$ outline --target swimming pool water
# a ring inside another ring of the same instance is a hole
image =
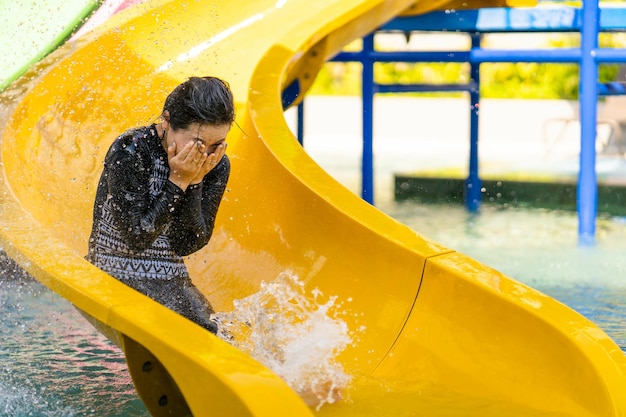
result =
[[[3,256],[0,277],[0,325],[2,329],[2,342],[0,346],[0,416],[13,417],[31,416],[36,417],[117,416],[149,416],[134,390],[123,356],[118,348],[114,346],[90,325],[85,320],[68,302],[21,271]]]
[[[623,254],[626,249],[626,221],[621,218],[603,218],[598,220],[597,244],[592,247],[577,246],[577,219],[575,213],[484,206],[478,215],[467,213],[463,207],[387,201],[379,206],[383,211],[441,244],[464,253],[546,293],[594,321],[626,351],[626,260]],[[69,303],[28,276],[5,257],[0,257],[0,325],[3,329],[0,347],[0,416],[50,416],[55,417],[96,416],[113,417],[150,416],[135,393],[122,353],[91,326]]]

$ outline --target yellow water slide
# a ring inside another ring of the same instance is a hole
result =
[[[282,90],[296,81],[303,93],[313,81],[322,63],[352,40],[365,35],[396,15],[463,6],[504,6],[505,1],[349,0],[162,1],[129,8],[95,31],[60,48],[1,95],[1,132],[0,233],[4,249],[39,280],[82,310],[96,326],[124,350],[137,391],[153,415],[238,416],[626,416],[626,358],[618,346],[595,325],[558,302],[467,257],[421,236],[358,198],[325,173],[300,147],[283,119]],[[93,199],[104,155],[113,138],[128,128],[157,120],[166,93],[190,75],[215,75],[230,81],[236,99],[237,123],[228,137],[232,174],[210,245],[187,260],[194,281],[219,311],[232,310],[233,301],[257,292],[262,281],[268,282],[289,270],[307,285],[346,302],[346,324],[359,338],[338,357],[352,380],[341,401],[310,409],[281,378],[243,352],[113,279],[85,261]]]

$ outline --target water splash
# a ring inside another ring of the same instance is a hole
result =
[[[314,406],[319,410],[325,403],[333,403],[342,398],[342,391],[351,382],[351,376],[347,375],[337,359],[338,355],[352,343],[347,324],[338,317],[340,306],[337,302],[337,297],[329,297],[327,301],[322,302],[323,294],[316,288],[307,295],[303,283],[292,272],[286,272],[279,275],[277,279],[269,283],[262,282],[260,291],[245,298],[234,301],[234,308],[232,312],[215,314],[214,318],[220,322],[219,335],[239,349],[249,354],[284,379],[287,384],[298,393],[309,406]]]
[[[11,383],[6,383],[3,379],[0,383],[0,415],[5,416],[37,416],[44,415],[47,417],[73,417],[78,414],[71,407],[62,405],[62,399],[57,399],[53,401],[46,399],[44,393],[35,391],[32,387]],[[40,390],[45,392],[45,388],[41,387]]]

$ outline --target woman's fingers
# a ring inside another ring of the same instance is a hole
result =
[[[215,151],[212,155],[213,157],[213,161],[214,161],[216,165],[221,160],[225,153],[226,147],[226,143],[218,145],[218,146]]]

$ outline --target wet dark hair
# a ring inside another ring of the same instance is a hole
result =
[[[164,103],[163,112],[169,111],[169,123],[174,130],[184,129],[193,123],[219,125],[232,124],[235,118],[233,96],[228,83],[216,77],[193,77],[179,85],[169,94]]]

